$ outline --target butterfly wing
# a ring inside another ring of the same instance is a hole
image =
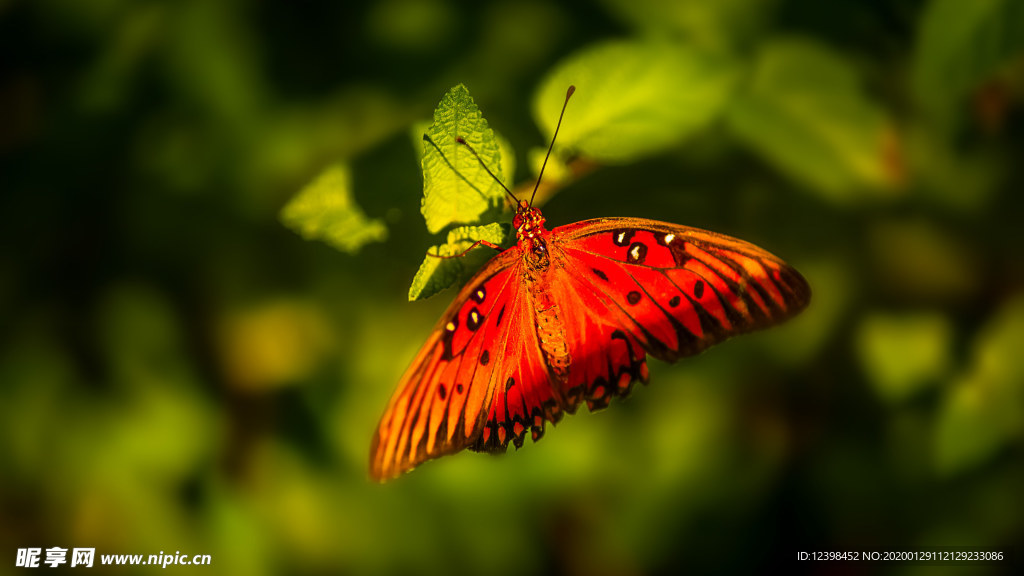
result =
[[[427,341],[403,376],[380,421],[371,446],[370,471],[375,480],[385,480],[410,470],[424,461],[467,448],[490,450],[499,438],[504,445],[516,433],[521,444],[524,427],[533,426],[526,404],[550,408],[559,404],[550,385],[533,324],[533,311],[521,281],[522,252],[517,246],[498,254],[464,287],[444,314]]]
[[[646,381],[645,352],[670,363],[703,350],[734,335],[770,326],[798,313],[809,303],[810,289],[803,277],[785,262],[753,244],[714,232],[649,220],[625,218],[606,218],[581,222],[553,229],[550,242],[558,264],[551,282],[553,298],[561,302],[577,302],[581,305],[564,307],[566,337],[573,363],[563,395],[574,405],[582,396],[592,409],[606,406],[612,395],[627,395],[634,380]]]

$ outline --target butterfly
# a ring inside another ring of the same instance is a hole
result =
[[[530,202],[518,200],[512,224],[517,244],[493,256],[456,296],[403,376],[382,417],[371,444],[370,473],[378,482],[393,478],[426,461],[463,450],[503,453],[510,443],[521,448],[528,430],[535,443],[543,436],[547,422],[555,424],[585,402],[590,411],[606,407],[613,397],[627,397],[636,381],[648,383],[647,354],[668,363],[692,355],[734,335],[774,325],[802,311],[809,303],[811,288],[799,272],[774,255],[748,242],[696,228],[639,218],[599,218],[547,229],[543,214]]]

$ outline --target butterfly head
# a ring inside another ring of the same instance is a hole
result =
[[[518,239],[533,239],[546,232],[547,232],[544,226],[545,220],[540,210],[529,205],[528,201],[522,200],[518,203],[516,212],[512,224]]]

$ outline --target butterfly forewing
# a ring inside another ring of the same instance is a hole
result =
[[[492,259],[462,290],[436,325],[430,337],[404,374],[380,421],[371,448],[370,473],[376,480],[386,480],[411,469],[426,460],[460,450],[474,443],[481,432],[493,392],[497,371],[504,370],[503,354],[492,348],[506,339],[512,314],[505,318],[509,301],[516,300],[521,289],[516,273],[521,263],[509,251]]]
[[[773,325],[799,312],[809,303],[810,289],[801,275],[782,260],[752,244],[723,235],[698,229],[649,220],[621,218],[608,218],[582,222],[555,229],[552,234],[566,255],[565,262],[575,270],[574,276],[590,282],[621,316],[630,318],[637,328],[631,332],[646,350],[660,359],[671,361],[700,351],[733,335]]]

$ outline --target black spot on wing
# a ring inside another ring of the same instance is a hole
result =
[[[685,251],[685,242],[677,237],[667,244],[668,247],[675,263],[676,267],[682,267],[693,257]]]
[[[614,244],[621,247],[629,245],[635,233],[635,230],[627,230],[617,230],[612,232],[612,236]]]
[[[596,276],[597,276],[602,280],[607,282],[608,281],[608,277],[606,273],[601,270],[596,268],[592,268],[592,270]]]
[[[453,339],[459,323],[458,316],[454,315],[444,329],[444,333],[442,337],[442,344],[443,350],[442,355],[442,359],[449,361],[453,359]]]
[[[472,292],[471,297],[477,304],[483,304],[486,298],[486,289],[484,284],[481,284],[477,289]]]
[[[641,242],[636,242],[631,244],[627,252],[627,262],[631,264],[643,264],[646,259],[648,250],[647,245]]]
[[[476,331],[481,325],[483,321],[483,315],[479,313],[478,309],[474,307],[467,313],[466,324],[467,328],[472,331]]]

